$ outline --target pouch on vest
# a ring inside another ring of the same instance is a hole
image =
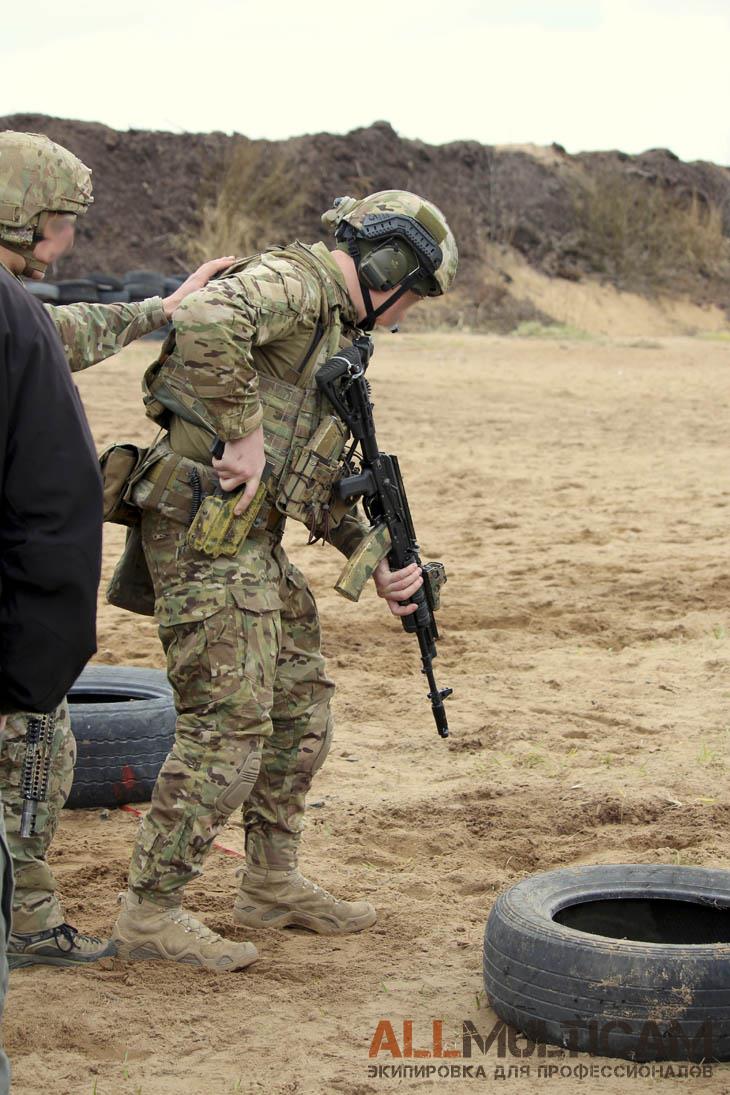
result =
[[[290,464],[280,484],[276,499],[276,507],[280,512],[307,525],[312,532],[321,524],[330,507],[333,486],[342,473],[341,460],[347,438],[347,429],[339,419],[329,414],[319,425],[312,436],[302,444],[294,448]]]
[[[106,599],[109,604],[146,616],[154,615],[155,596],[152,581],[142,547],[141,528],[139,524],[128,528],[124,550],[116,566],[106,592]]]
[[[103,520],[128,526],[139,525],[140,517],[139,508],[129,502],[128,495],[128,488],[135,473],[142,463],[149,450],[130,443],[114,443],[106,448],[100,455],[99,460],[103,483]]]
[[[208,495],[203,501],[188,530],[186,542],[192,548],[214,558],[221,556],[235,557],[252,528],[266,499],[267,485],[273,466],[266,462],[259,485],[245,512],[239,516],[233,512],[244,492],[244,486],[230,492],[224,492],[219,488],[216,494]]]

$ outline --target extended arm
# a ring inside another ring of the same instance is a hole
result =
[[[185,298],[204,287],[209,279],[231,264],[232,256],[226,256],[203,263],[174,293],[165,298],[153,297],[141,302],[100,305],[88,303],[79,303],[59,306],[45,305],[46,309],[60,337],[66,357],[73,372],[80,371],[112,356],[137,339],[165,325],[172,317]]]
[[[83,370],[117,353],[126,346],[140,337],[161,327],[168,321],[161,297],[154,297],[138,303],[101,304],[81,303],[57,306],[44,305],[60,337],[64,352],[72,372]]]

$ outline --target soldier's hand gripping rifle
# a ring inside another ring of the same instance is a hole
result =
[[[375,431],[369,387],[364,375],[373,349],[369,337],[360,337],[321,366],[316,377],[319,388],[326,395],[354,438],[346,462],[352,473],[340,479],[335,488],[336,495],[342,502],[352,502],[360,498],[373,529],[349,560],[335,587],[339,593],[356,601],[361,590],[379,562],[387,556],[391,569],[398,570],[415,563],[421,566],[415,534],[397,458],[379,451]],[[453,692],[450,688],[439,689],[435,680],[432,663],[437,654],[436,642],[439,637],[434,615],[439,602],[439,592],[446,579],[442,563],[429,563],[422,567],[424,582],[409,601],[418,605],[416,612],[400,618],[405,631],[416,634],[419,643],[423,672],[429,683],[428,695],[439,735],[445,739],[449,733],[443,700]],[[360,469],[353,470],[352,460],[356,453]]]
[[[21,783],[22,807],[20,830],[20,836],[24,838],[35,835],[36,816],[39,802],[47,802],[49,781],[56,724],[56,711],[46,714],[34,714],[29,716],[26,737],[26,751],[22,769]]]

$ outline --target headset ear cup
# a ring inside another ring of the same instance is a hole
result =
[[[360,276],[370,288],[376,291],[387,291],[396,287],[413,269],[414,258],[396,241],[388,241],[373,250],[361,260],[359,268]]]

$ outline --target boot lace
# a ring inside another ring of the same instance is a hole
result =
[[[218,941],[220,937],[205,925],[190,914],[181,909],[172,909],[169,914],[171,919],[180,925],[184,930],[193,934],[205,942],[214,942]]]
[[[85,944],[90,945],[93,947],[101,946],[103,941],[100,937],[81,933],[74,927],[66,922],[52,929],[54,943],[60,951],[69,952],[75,949],[82,950]]]
[[[303,875],[297,870],[292,876],[290,882],[308,890],[315,895],[323,899],[339,904],[340,900],[336,898],[328,891]],[[245,882],[247,872],[245,866],[236,870],[235,874]]]
[[[336,905],[340,903],[339,899],[322,887],[304,876],[300,875],[297,881],[302,886],[310,891],[315,895],[321,898],[329,901]]]

